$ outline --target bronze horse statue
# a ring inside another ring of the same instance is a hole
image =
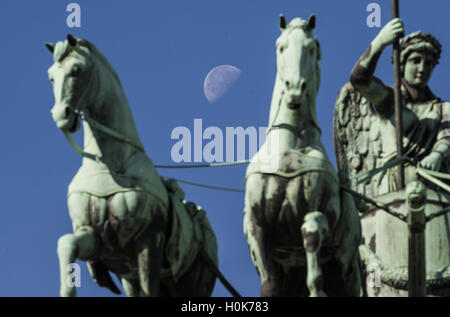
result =
[[[87,261],[90,272],[98,284],[118,293],[118,289],[109,275],[109,270],[119,277],[127,296],[211,296],[217,276],[211,267],[211,263],[217,266],[217,245],[215,236],[203,210],[192,203],[184,201],[184,193],[173,180],[162,180],[144,149],[138,136],[132,114],[118,76],[101,52],[87,40],[73,37],[69,35],[65,41],[46,45],[53,55],[54,63],[48,71],[50,80],[53,84],[55,104],[51,112],[58,128],[62,130],[71,143],[83,157],[82,165],[68,187],[68,205],[74,233],[62,236],[58,242],[58,255],[60,263],[61,285],[60,296],[76,296],[76,288],[67,280],[71,278],[68,269],[76,259]],[[69,135],[80,129],[80,116],[83,120],[84,136],[84,149],[78,148]]]
[[[261,279],[261,296],[361,296],[361,279],[358,252],[358,247],[361,242],[361,229],[359,216],[351,196],[340,190],[340,182],[320,140],[321,132],[316,116],[316,97],[320,82],[320,71],[318,63],[321,57],[320,45],[313,32],[317,22],[313,14],[307,22],[297,17],[288,24],[283,16],[280,17],[281,36],[276,40],[277,64],[277,73],[270,111],[269,126],[265,143],[253,159],[247,170],[244,227],[253,260]]]

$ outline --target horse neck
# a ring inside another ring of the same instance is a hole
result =
[[[112,130],[131,141],[135,144],[142,147],[127,99],[120,84],[106,70],[99,74],[100,87],[99,92],[95,101],[86,111],[90,118]],[[84,151],[101,157],[103,162],[112,170],[120,170],[124,168],[127,161],[132,155],[139,151],[137,148],[116,139],[94,128],[86,120],[83,122],[84,130]],[[91,163],[90,158],[85,161]]]
[[[323,147],[320,139],[321,131],[317,121],[316,112],[316,91],[312,91],[307,97],[306,103],[295,111],[289,110],[283,97],[284,91],[284,84],[277,73],[274,87],[270,109],[268,138],[273,137],[280,138],[278,142],[280,142],[281,150],[300,148],[308,146],[316,146]],[[315,85],[310,86],[315,88]]]

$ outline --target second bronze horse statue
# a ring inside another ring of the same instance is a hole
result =
[[[361,275],[359,266],[358,247],[361,241],[361,229],[359,216],[352,197],[340,189],[340,182],[320,140],[321,132],[316,116],[316,97],[320,82],[320,70],[318,65],[321,55],[319,43],[313,33],[317,20],[313,14],[307,22],[297,17],[288,24],[283,16],[279,17],[281,34],[276,43],[277,55],[277,73],[270,111],[269,125],[266,141],[247,169],[244,228],[253,260],[261,279],[261,296],[361,296]]]

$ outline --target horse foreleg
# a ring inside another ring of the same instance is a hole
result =
[[[139,280],[142,296],[148,296],[155,297],[159,296],[160,282],[164,240],[164,235],[161,233],[150,232],[150,234],[146,235],[146,238],[142,239],[138,242],[138,266]]]
[[[323,276],[319,261],[319,255],[323,240],[329,233],[328,223],[324,215],[320,212],[311,212],[306,215],[301,229],[305,251],[306,251],[307,269],[307,284],[311,297],[325,297],[327,296],[323,288]]]
[[[251,254],[252,260],[256,268],[261,280],[261,286],[260,293],[262,297],[271,297],[280,296],[279,283],[273,266],[273,247],[272,243],[268,237],[270,235],[262,227],[256,224],[249,214],[246,214],[244,218],[244,223],[245,233]]]
[[[94,254],[96,242],[94,233],[92,227],[83,227],[73,234],[67,234],[59,238],[58,243],[57,250],[60,268],[60,297],[71,297],[76,296],[76,289],[72,279],[73,277],[70,273],[73,267],[72,264],[74,264],[77,259],[84,261],[91,259]]]
[[[263,175],[257,174],[253,174],[246,180],[246,189],[244,214],[244,231],[250,250],[252,260],[256,268],[261,281],[260,295],[264,297],[268,297],[283,296],[280,283],[280,273],[275,262],[274,255],[275,242],[271,227],[276,226],[276,223],[268,223],[266,219],[267,209],[271,215],[280,207],[278,201],[283,198],[278,194],[280,186],[277,179],[273,178],[267,180]],[[266,196],[271,197],[269,201]]]

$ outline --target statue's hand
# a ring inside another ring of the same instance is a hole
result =
[[[392,44],[395,40],[396,38],[401,37],[404,35],[404,28],[403,21],[399,18],[395,18],[386,24],[381,30],[378,34],[373,43],[374,44],[384,48],[386,46]]]
[[[439,171],[441,166],[443,156],[438,152],[432,152],[432,153],[425,157],[420,163],[420,165],[424,168],[435,171]]]

